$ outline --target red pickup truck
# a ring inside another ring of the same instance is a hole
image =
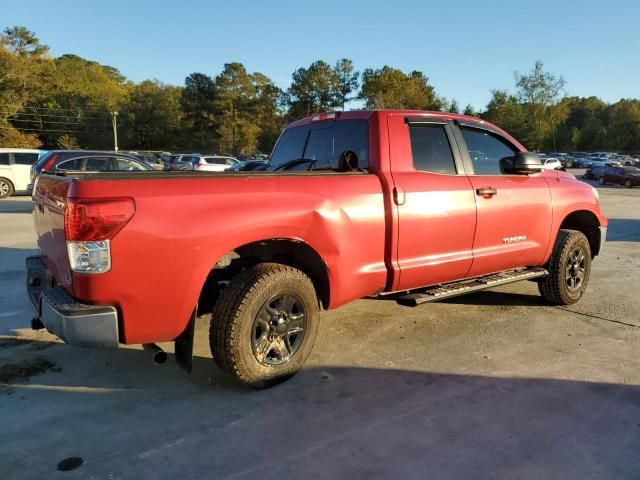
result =
[[[34,190],[34,216],[41,256],[27,258],[27,288],[37,313],[31,326],[47,329],[72,345],[115,348],[120,344],[142,344],[160,360],[166,356],[154,342],[175,341],[176,360],[190,371],[195,317],[211,311],[210,344],[215,363],[240,381],[258,388],[272,385],[299,371],[315,341],[321,309],[332,309],[365,296],[390,294],[401,304],[416,305],[524,279],[537,281],[541,295],[554,305],[578,302],[587,287],[592,259],[601,251],[608,223],[600,210],[597,190],[563,171],[542,170],[538,156],[529,152],[505,131],[483,120],[440,112],[406,111],[361,111],[319,114],[290,124],[276,142],[268,171],[221,173],[182,172],[72,173],[40,176]]]

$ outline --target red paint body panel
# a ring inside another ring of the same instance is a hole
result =
[[[477,222],[473,250],[474,260],[468,275],[475,276],[527,265],[542,265],[551,237],[552,206],[549,186],[544,173],[533,175],[469,176],[474,191],[483,188],[493,188],[497,190],[497,195],[486,197],[475,195],[477,203]],[[504,239],[525,236],[524,240],[510,243]]]
[[[283,238],[303,241],[320,254],[327,268],[331,285],[331,309],[385,287],[387,271],[384,261],[385,231],[383,196],[379,178],[374,175],[321,175],[287,177],[265,176],[143,180],[89,181],[73,182],[68,194],[80,198],[114,197],[132,195],[136,203],[136,214],[111,242],[112,267],[110,271],[101,275],[73,274],[73,292],[78,299],[89,303],[116,305],[122,313],[124,337],[127,343],[173,340],[183,330],[209,272],[223,255],[243,245],[260,240]]]
[[[476,203],[469,179],[466,175],[447,175],[418,171],[413,168],[412,152],[407,127],[402,114],[388,117],[391,168],[394,184],[404,192],[404,203],[398,206],[398,217],[399,238],[396,252],[400,275],[392,290],[406,290],[418,286],[436,284],[463,278],[467,275],[473,260],[472,250],[476,223]]]
[[[340,112],[337,121],[356,118],[369,120],[369,174],[310,173],[294,175],[252,174],[248,175],[206,174],[200,178],[157,175],[157,178],[74,179],[44,175],[38,179],[34,201],[43,205],[44,213],[36,208],[34,213],[39,245],[46,264],[61,284],[72,278],[72,285],[65,285],[78,300],[92,304],[117,306],[124,343],[169,342],[184,330],[209,272],[223,255],[243,245],[262,240],[287,239],[303,242],[318,253],[327,268],[330,290],[330,309],[378,291],[405,290],[514,267],[543,265],[548,259],[562,219],[575,210],[593,211],[602,226],[607,223],[589,186],[564,173],[549,172],[528,176],[443,175],[414,171],[405,117],[423,115],[450,121],[467,117],[439,112],[394,111]],[[64,207],[67,197],[86,199],[132,197],[137,211],[123,229],[111,240],[111,271],[100,274],[71,274],[64,237]],[[490,198],[476,196],[475,189],[486,186],[497,188],[499,194]],[[526,242],[504,244],[503,238],[526,234]],[[519,149],[525,149],[511,137],[499,131]],[[291,124],[296,127],[313,121],[309,118]],[[403,201],[394,202],[394,187]]]
[[[34,206],[33,212],[35,229],[38,237],[37,243],[40,250],[44,254],[43,259],[47,267],[53,275],[57,282],[71,292],[71,270],[68,259],[64,227],[64,214],[68,190],[71,183],[52,177],[43,176],[38,182],[33,194]]]

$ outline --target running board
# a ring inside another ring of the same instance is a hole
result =
[[[528,280],[541,277],[548,275],[548,271],[543,268],[526,268],[522,269],[509,270],[471,279],[431,287],[418,293],[413,293],[402,296],[397,299],[397,303],[401,305],[414,307],[424,303],[435,301],[491,288],[495,286],[507,284],[522,280]]]

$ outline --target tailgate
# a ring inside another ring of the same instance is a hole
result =
[[[45,264],[55,279],[56,284],[61,285],[73,294],[71,282],[72,276],[67,252],[64,228],[64,215],[68,191],[71,184],[71,178],[42,175],[38,179],[33,194],[34,206],[33,213],[38,245]]]

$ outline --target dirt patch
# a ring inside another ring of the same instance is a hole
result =
[[[29,359],[27,359],[18,364],[14,363],[6,363],[0,365],[0,384],[6,384],[18,381],[26,381],[32,376],[40,374],[51,370],[54,371],[61,371],[52,360],[40,356]]]
[[[27,346],[31,350],[40,350],[48,348],[55,344],[52,342],[43,342],[13,337],[4,337],[0,339],[0,348],[9,348]]]

